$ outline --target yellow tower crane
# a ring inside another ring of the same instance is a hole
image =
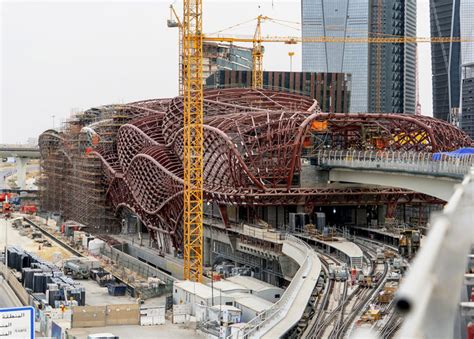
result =
[[[183,203],[184,269],[184,278],[196,282],[202,282],[203,265],[202,267],[203,221],[203,94],[202,73],[203,51],[202,16],[202,0],[183,0],[183,34],[182,38],[183,42],[182,58],[183,70],[183,102],[184,106],[183,129],[183,140],[184,144],[183,157],[184,185]]]
[[[269,18],[260,14],[257,18],[257,24],[253,40],[253,47],[252,54],[253,58],[252,87],[254,89],[263,87],[263,52],[264,52],[262,44],[261,25],[262,21]]]
[[[373,44],[396,43],[400,44],[413,43],[445,43],[474,42],[474,38],[469,39],[465,38],[435,37],[405,37],[401,36],[385,37],[326,37],[322,36],[318,37],[303,37],[281,36],[261,36],[256,39],[252,37],[213,36],[203,36],[204,41],[216,42],[239,43],[251,43],[258,46],[261,53],[258,53],[258,61],[254,60],[253,63],[259,65],[259,67],[254,67],[252,71],[252,79],[263,79],[263,43],[277,43],[294,44],[306,42],[307,43],[358,43]],[[253,88],[262,88],[263,82],[254,82],[252,85]],[[257,53],[253,53],[254,59]]]
[[[361,38],[339,37],[261,37],[261,22],[269,17],[259,16],[257,20],[257,28],[253,37],[245,38],[204,36],[202,32],[202,0],[183,0],[182,40],[182,83],[184,112],[183,121],[183,135],[184,149],[183,153],[184,185],[184,206],[183,211],[184,243],[184,278],[198,282],[202,281],[203,207],[203,86],[202,81],[203,41],[252,43],[254,47],[253,60],[254,67],[252,76],[254,88],[261,88],[263,84],[263,48],[262,44],[267,42],[293,44],[305,42],[312,43],[324,43],[328,42],[341,43],[424,43],[473,42],[474,39],[467,39],[443,37],[426,38],[422,37],[379,37]]]

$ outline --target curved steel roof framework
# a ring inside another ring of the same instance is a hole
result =
[[[204,198],[220,205],[286,205],[303,204],[307,206],[334,204],[364,204],[437,200],[417,193],[393,188],[373,187],[346,187],[334,186],[300,187],[297,177],[301,173],[301,154],[310,154],[317,146],[345,149],[365,149],[375,147],[373,141],[377,139],[384,149],[403,151],[432,152],[452,150],[473,144],[471,140],[464,132],[445,122],[428,117],[399,114],[329,114],[319,112],[317,103],[310,98],[294,94],[264,90],[236,89],[207,90],[204,95]],[[83,124],[92,128],[99,141],[95,145],[91,136],[83,136],[84,129],[76,134],[91,150],[86,157],[101,160],[107,200],[117,212],[124,207],[133,210],[152,232],[160,232],[169,236],[175,249],[182,244],[183,147],[182,130],[183,98],[177,97],[172,99],[150,100],[123,105],[101,107],[99,121],[109,119],[113,123],[101,124],[96,121]],[[43,159],[58,156],[65,165],[71,162],[69,130],[59,132],[48,130],[41,135],[39,142]],[[57,168],[45,161],[44,169],[51,182]],[[105,113],[113,110],[113,116]],[[85,150],[76,147],[79,153]]]

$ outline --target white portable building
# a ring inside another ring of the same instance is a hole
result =
[[[204,306],[221,305],[233,305],[233,298],[229,296],[217,289],[213,289],[205,284],[185,280],[187,281],[176,281],[173,285],[173,304],[177,305],[188,304],[190,305],[190,315],[195,315],[195,309],[194,305],[197,304]]]

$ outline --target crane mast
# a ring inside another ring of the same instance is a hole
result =
[[[183,0],[183,61],[183,103],[184,107],[183,126],[183,140],[184,146],[183,155],[184,185],[183,204],[184,268],[184,278],[196,282],[201,282],[203,270],[202,264],[203,220],[203,96],[202,73],[203,49],[202,20],[202,0]]]
[[[262,41],[261,26],[262,20],[266,19],[268,18],[264,16],[260,15],[257,18],[257,24],[256,29],[253,40],[253,47],[252,54],[253,58],[252,79],[252,89],[259,89],[263,88],[263,50]]]

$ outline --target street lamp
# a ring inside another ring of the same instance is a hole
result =
[[[288,51],[288,55],[290,58],[290,72],[292,72],[292,59],[295,53],[295,52],[290,51],[289,53]]]

